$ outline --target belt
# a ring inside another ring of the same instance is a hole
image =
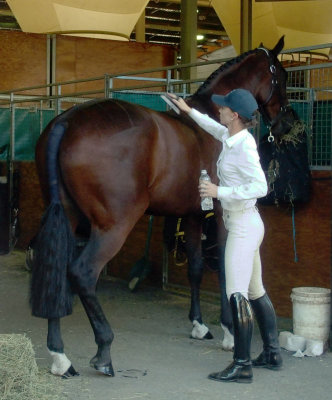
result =
[[[243,214],[251,212],[258,212],[258,210],[257,206],[253,206],[248,208],[239,210],[229,210],[223,209],[223,215]]]

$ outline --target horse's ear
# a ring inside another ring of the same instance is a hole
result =
[[[270,51],[276,56],[280,53],[284,46],[284,34],[279,40],[275,47]]]
[[[263,43],[262,41],[258,47],[260,48],[264,47]]]

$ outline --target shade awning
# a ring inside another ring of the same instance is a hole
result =
[[[262,41],[266,47],[273,48],[281,36],[285,34],[285,49],[309,46],[328,43],[332,43],[332,0],[300,1],[282,1],[260,2],[252,1],[252,47],[258,47]],[[238,55],[240,51],[240,22],[241,0],[212,0],[212,4],[230,39]]]
[[[23,32],[38,33],[48,33],[71,34],[88,37],[113,39],[114,40],[129,40],[130,35],[147,4],[148,0],[59,0],[7,0],[7,1]]]

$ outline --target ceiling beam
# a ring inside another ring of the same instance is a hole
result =
[[[145,25],[146,29],[165,30],[169,31],[180,32],[181,28],[180,26],[176,26],[157,24],[149,24],[149,23]],[[201,34],[210,35],[216,35],[227,36],[227,35],[226,31],[222,30],[201,29],[199,29],[198,27],[197,33]]]
[[[14,19],[14,15],[11,10],[1,9],[0,10],[0,16],[6,16],[13,17]]]
[[[212,8],[211,4],[211,0],[197,0],[197,4],[198,6],[202,6],[211,7]],[[180,4],[181,2],[181,0],[155,0],[153,1],[157,4],[164,3],[175,3]]]

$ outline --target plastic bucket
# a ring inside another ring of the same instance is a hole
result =
[[[325,342],[328,340],[330,327],[330,312],[331,290],[326,288],[312,287],[298,287],[292,289],[291,297],[293,304],[293,331],[295,335],[301,336],[307,339],[318,340]]]

